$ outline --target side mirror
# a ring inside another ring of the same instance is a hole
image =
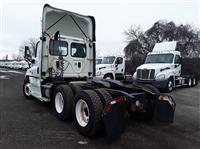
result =
[[[117,67],[119,63],[119,62],[118,58],[115,62],[115,67]]]
[[[31,59],[30,62],[34,64],[35,63],[35,59]]]
[[[175,64],[175,68],[179,66],[181,64]]]
[[[28,60],[29,62],[31,59],[31,54],[30,50],[28,46],[25,46],[24,54],[24,58]]]

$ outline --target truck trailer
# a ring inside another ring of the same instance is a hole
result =
[[[157,89],[149,85],[134,85],[130,83],[108,79],[101,79],[96,76],[96,59],[95,61],[96,53],[95,44],[96,40],[95,29],[95,18],[92,16],[86,16],[72,12],[52,7],[51,5],[45,4],[43,9],[42,20],[42,33],[40,39],[37,44],[36,53],[33,57],[30,53],[29,47],[25,47],[25,59],[32,63],[31,67],[26,72],[24,80],[23,89],[24,96],[28,99],[36,98],[42,102],[51,102],[56,117],[61,120],[74,120],[74,125],[81,134],[87,137],[92,137],[96,135],[104,128],[109,139],[110,138],[119,136],[123,131],[124,126],[123,123],[124,114],[126,111],[135,119],[146,121],[157,120],[161,122],[172,123],[173,121],[176,104],[172,97],[167,95],[161,95]]]

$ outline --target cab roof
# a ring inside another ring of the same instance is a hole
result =
[[[91,41],[95,41],[95,20],[93,16],[86,16],[72,12],[56,8],[53,7],[47,4],[45,4],[43,8],[42,25],[42,34],[47,33],[51,35],[53,35],[58,31],[59,31],[61,36],[67,36],[84,39],[88,39]]]
[[[152,51],[154,52],[159,51],[175,51],[177,46],[177,42],[175,41],[169,41],[171,42],[166,42],[156,43]]]

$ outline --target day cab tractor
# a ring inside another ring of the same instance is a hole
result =
[[[124,79],[125,69],[125,60],[124,56],[118,55],[119,56],[114,55],[116,56],[104,56],[102,59],[101,63],[96,65],[96,77],[101,78],[107,79],[122,80]]]
[[[146,58],[145,63],[137,67],[136,71],[133,76],[135,84],[150,84],[166,92],[170,92],[175,88],[185,86],[189,87],[196,86],[198,81],[197,82],[197,78],[195,75],[185,71],[185,67],[181,62],[182,60],[180,51],[176,51],[178,44],[176,41],[172,41],[168,42],[156,43],[152,51],[148,53]]]
[[[114,80],[102,79],[95,78],[96,65],[95,54],[95,18],[91,16],[86,16],[64,10],[58,9],[46,4],[43,9],[42,24],[42,34],[37,44],[36,53],[33,57],[30,53],[29,47],[25,47],[25,59],[32,63],[31,67],[26,72],[24,81],[23,90],[25,97],[29,99],[33,97],[43,102],[52,102],[56,117],[62,120],[69,120],[73,119],[77,130],[83,135],[91,138],[104,128],[108,137],[110,138],[119,136],[123,131],[123,117],[126,110],[135,119],[146,121],[157,120],[169,123],[173,122],[175,106],[176,105],[172,97],[165,95],[161,95],[157,89],[149,85],[136,86],[131,83],[127,83]]]

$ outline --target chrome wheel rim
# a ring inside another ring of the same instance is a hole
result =
[[[85,127],[89,122],[90,113],[89,110],[87,103],[82,99],[81,99],[79,100],[78,100],[77,104],[76,102],[75,113],[76,119],[80,126]]]
[[[194,87],[196,84],[196,79],[194,78],[193,83]]]
[[[188,86],[191,86],[192,82],[191,78],[189,78],[188,82]]]
[[[173,89],[173,82],[171,81],[169,81],[168,86],[169,91],[172,91]]]
[[[57,112],[58,113],[62,113],[62,112],[64,108],[64,100],[62,94],[59,92],[58,92],[55,97],[55,108]]]
[[[30,96],[31,92],[30,91],[30,83],[26,83],[24,89],[25,94],[28,96]]]

